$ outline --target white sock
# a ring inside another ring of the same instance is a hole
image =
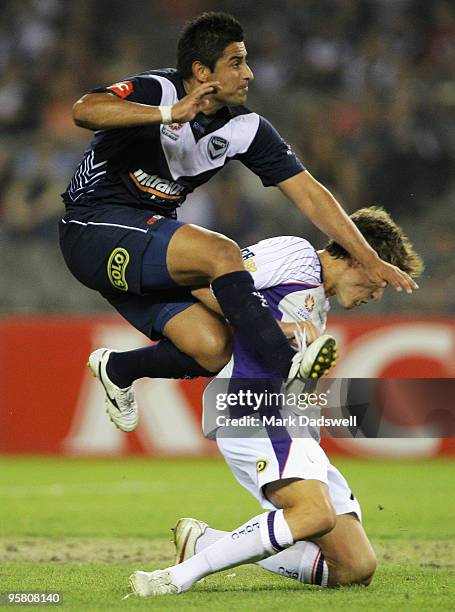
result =
[[[321,549],[315,544],[309,541],[299,541],[292,546],[278,554],[258,562],[257,564],[266,570],[297,580],[302,583],[309,584],[316,584],[327,588],[328,578],[328,567]]]
[[[253,562],[281,551],[293,544],[292,534],[284,517],[283,510],[277,510],[256,516],[235,530],[229,533],[191,558],[178,565],[174,566],[170,569],[174,582],[180,586],[183,591],[187,590],[196,582],[206,575],[245,563]]]
[[[204,549],[213,544],[225,536],[229,534],[229,532],[215,529],[207,527],[205,532],[197,539],[195,547],[195,552],[196,554],[200,552]]]
[[[306,584],[318,584],[323,587],[327,587],[328,577],[328,567],[320,548],[314,543],[307,541],[299,541],[285,550],[256,563],[258,565],[267,570],[290,578]],[[198,538],[196,545],[196,552],[198,553],[212,544],[226,536],[229,532],[208,528],[206,532]]]

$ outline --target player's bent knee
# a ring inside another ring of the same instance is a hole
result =
[[[336,522],[336,514],[329,495],[327,485],[316,479],[305,479],[292,478],[270,482],[264,490],[266,496],[276,507],[285,508],[285,517],[291,530],[294,540],[301,540],[321,537],[334,529]]]
[[[377,561],[375,556],[371,555],[368,558],[362,559],[360,566],[357,570],[357,584],[362,584],[367,587],[372,582],[376,569],[377,565]]]
[[[329,507],[326,507],[323,512],[317,515],[317,520],[315,526],[315,537],[320,537],[328,533],[334,529],[336,522],[336,515],[334,509]]]
[[[211,256],[213,265],[212,268],[212,275],[214,279],[222,275],[239,269],[243,269],[243,263],[239,246],[232,240],[219,234],[213,241]]]
[[[332,577],[329,573],[329,584],[332,586],[340,586],[359,585],[368,586],[372,582],[376,569],[377,564],[375,556],[371,554],[362,555],[360,552],[360,556],[350,562],[346,562],[332,571]]]
[[[310,504],[306,503],[299,507],[298,511],[301,515],[301,521],[297,520],[296,526],[293,530],[294,539],[299,540],[308,538],[310,532],[310,537],[321,537],[334,529],[336,522],[336,515],[334,510],[330,503],[323,499]]]

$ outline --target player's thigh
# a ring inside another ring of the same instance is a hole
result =
[[[368,585],[371,581],[376,568],[376,556],[363,527],[356,515],[352,514],[338,515],[334,529],[325,535],[313,540],[320,546],[329,570],[329,586],[352,584],[361,584]]]
[[[212,371],[218,371],[229,361],[232,351],[232,335],[229,327],[223,318],[200,303],[196,303],[173,316],[164,326],[163,333],[170,340],[183,352],[200,361],[210,359],[212,367],[206,368]]]
[[[179,228],[173,235],[168,246],[166,260],[167,268],[172,279],[180,285],[207,285],[215,278],[223,274],[244,269],[239,247],[236,243],[223,235],[188,223]]]

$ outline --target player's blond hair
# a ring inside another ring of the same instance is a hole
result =
[[[372,248],[376,250],[381,259],[398,267],[413,277],[418,277],[422,274],[424,267],[423,260],[416,252],[412,244],[402,230],[382,207],[373,206],[361,208],[349,216]],[[330,255],[336,258],[346,258],[350,257],[349,253],[340,245],[331,239],[325,248]]]

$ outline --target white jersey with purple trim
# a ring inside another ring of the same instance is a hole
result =
[[[321,264],[317,253],[313,246],[304,238],[292,236],[282,236],[264,240],[242,250],[245,269],[251,273],[256,287],[266,299],[273,311],[276,319],[286,322],[312,321],[318,329],[320,333],[324,333],[329,304],[324,292]]]
[[[322,268],[317,252],[309,242],[301,237],[289,236],[282,236],[264,240],[242,250],[245,269],[252,274],[256,289],[266,300],[276,319],[285,322],[311,321],[322,334],[325,329],[329,302],[325,295],[322,276]],[[217,375],[216,379],[224,379],[228,388],[230,379],[276,378],[276,374],[271,372],[258,360],[257,355],[234,334],[234,344],[233,355],[230,361]],[[216,420],[216,410],[205,400],[209,397],[204,393],[203,408],[203,430],[206,437],[213,438],[217,429]],[[217,389],[222,387],[216,383]]]
[[[263,487],[270,482],[288,478],[316,479],[328,485],[330,496],[337,515],[355,513],[361,522],[361,507],[343,476],[329,461],[317,439],[308,436],[294,437],[283,427],[277,438],[253,429],[247,437],[242,437],[242,428],[222,424],[218,422],[219,415],[241,417],[241,413],[233,414],[226,397],[232,390],[229,383],[238,378],[256,379],[268,374],[249,347],[245,346],[234,335],[234,351],[231,360],[208,386],[203,397],[203,432],[207,438],[216,440],[219,449],[238,482],[254,496],[267,511],[276,509],[264,495]],[[289,322],[312,321],[320,332],[324,333],[329,304],[324,291],[321,265],[317,252],[307,240],[297,237],[285,236],[265,240],[242,250],[245,267],[253,276],[256,288],[265,298],[278,320]],[[219,407],[217,399],[222,393],[225,404]],[[312,573],[310,582],[318,582]],[[249,431],[245,427],[243,436]],[[252,414],[249,408],[245,414]],[[211,386],[214,392],[208,392]]]

